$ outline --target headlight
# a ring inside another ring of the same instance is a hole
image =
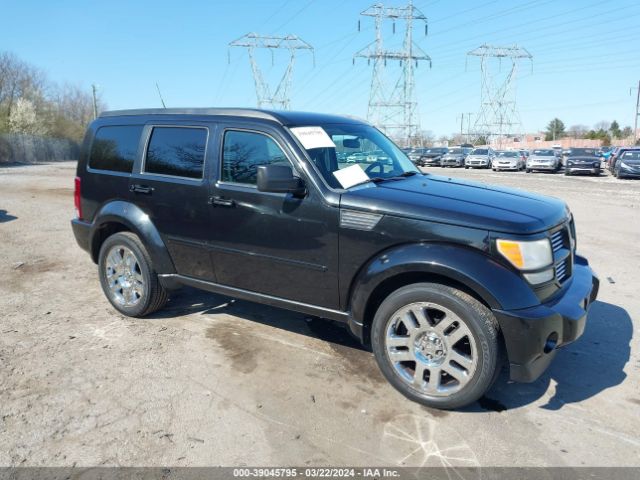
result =
[[[567,165],[572,166],[573,165],[573,161],[569,161],[568,160]]]
[[[496,243],[498,252],[509,261],[512,265],[521,270],[535,270],[551,265],[553,261],[551,246],[548,238],[532,241],[519,241],[498,239]]]
[[[598,167],[600,164],[598,162],[594,162],[593,165],[594,167]]]
[[[629,165],[624,162],[621,162],[620,165],[620,167],[630,169],[628,168],[632,168]]]

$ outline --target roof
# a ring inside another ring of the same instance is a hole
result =
[[[100,117],[137,116],[180,115],[203,116],[227,116],[240,117],[269,120],[285,126],[310,126],[324,124],[334,124],[338,123],[343,124],[361,124],[367,122],[353,117],[319,113],[291,111],[281,111],[243,108],[154,108],[150,109],[119,110],[102,112]]]

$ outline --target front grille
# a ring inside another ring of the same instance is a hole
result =
[[[572,275],[573,249],[574,243],[572,239],[575,235],[573,228],[573,220],[566,223],[558,229],[552,232],[550,236],[550,240],[553,252],[555,273],[555,278],[557,282],[562,283],[568,279]]]
[[[551,235],[551,241],[552,249],[554,253],[558,251],[563,247],[564,241],[564,228],[563,230],[559,230]]]
[[[557,264],[556,265],[555,270],[555,274],[557,281],[561,283],[566,279],[568,272],[567,268],[567,264],[570,260],[569,258],[567,259],[562,261]]]

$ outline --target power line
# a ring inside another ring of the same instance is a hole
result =
[[[313,53],[313,47],[309,44],[295,35],[277,36],[262,36],[254,33],[250,33],[229,43],[229,47],[241,47],[247,50],[249,57],[255,84],[258,108],[280,108],[286,110],[290,109],[290,99],[289,94],[296,51],[301,50],[309,50]],[[289,62],[280,81],[273,92],[263,76],[262,71],[255,57],[255,49],[268,49],[272,55],[272,65],[275,50],[283,49],[289,51]]]
[[[409,144],[412,138],[416,136],[419,129],[418,119],[416,114],[417,104],[414,98],[415,78],[415,69],[420,61],[428,61],[431,66],[431,58],[413,42],[413,28],[416,21],[424,23],[424,33],[427,34],[427,17],[409,1],[407,7],[386,7],[382,4],[376,4],[361,12],[362,16],[374,17],[376,40],[354,54],[354,64],[356,58],[365,58],[369,64],[373,61],[373,70],[367,115],[367,119],[389,135],[404,143]],[[388,50],[383,47],[382,28],[383,20],[391,20],[394,34],[396,27],[396,21],[403,21],[405,25],[403,48],[399,50]],[[387,61],[399,61],[402,70],[393,87],[388,87],[385,73]]]
[[[504,139],[508,136],[521,133],[522,124],[516,107],[515,88],[518,60],[525,59],[531,61],[533,57],[526,49],[516,46],[497,46],[485,44],[467,53],[467,55],[480,57],[481,77],[481,106],[474,125],[475,132],[478,137],[483,136],[488,143],[495,143],[500,147]],[[496,59],[501,66],[503,60],[512,63],[504,76],[499,78],[492,61]]]

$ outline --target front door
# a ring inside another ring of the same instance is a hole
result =
[[[338,309],[338,208],[324,204],[320,193],[307,181],[308,193],[299,199],[292,195],[260,192],[256,187],[257,165],[287,162],[295,168],[294,157],[277,131],[266,127],[234,126],[228,123],[218,134],[220,157],[216,182],[212,187],[210,237],[211,255],[218,282],[225,285],[304,303]]]

